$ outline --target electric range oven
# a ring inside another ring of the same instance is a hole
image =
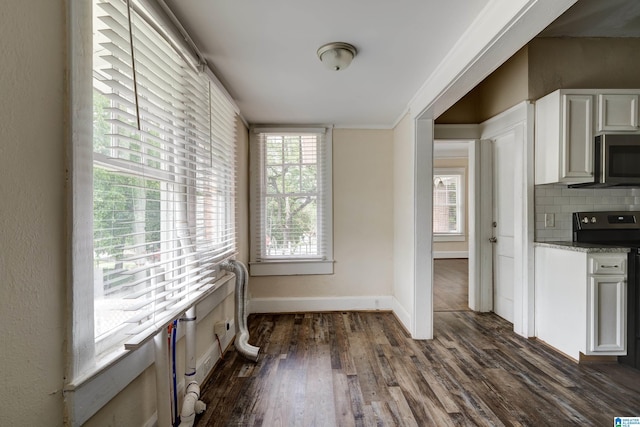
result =
[[[573,217],[573,241],[592,244],[630,248],[628,257],[627,286],[627,356],[622,356],[617,359],[621,363],[640,369],[640,211],[603,211],[599,212],[574,212]]]

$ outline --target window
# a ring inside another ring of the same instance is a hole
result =
[[[235,254],[235,109],[209,78],[189,65],[184,56],[147,21],[139,6],[128,8],[128,2],[120,0],[94,0],[93,115],[93,334],[96,358],[124,347],[134,348],[190,306],[213,286],[218,274],[216,264]]]
[[[324,129],[291,129],[255,128],[251,134],[252,174],[252,200],[255,207],[252,214],[252,228],[255,232],[255,237],[252,241],[252,259],[250,265],[252,275],[323,274],[331,274],[333,270],[332,250],[331,185],[331,131]]]
[[[460,237],[464,238],[464,200],[465,196],[464,189],[465,174],[464,169],[442,169],[434,168],[433,187],[433,232],[435,237],[439,240],[460,240]]]

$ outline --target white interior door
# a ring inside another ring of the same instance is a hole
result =
[[[515,235],[514,220],[515,180],[516,150],[515,135],[512,131],[493,140],[493,216],[494,220],[493,245],[493,290],[494,312],[501,317],[513,323],[514,319],[514,239]]]

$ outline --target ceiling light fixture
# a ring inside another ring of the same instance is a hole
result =
[[[318,49],[317,54],[320,60],[330,69],[336,71],[347,68],[357,53],[356,48],[350,44],[342,42],[333,42],[323,45]]]

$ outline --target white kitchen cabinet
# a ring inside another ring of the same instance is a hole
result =
[[[535,252],[536,337],[576,360],[580,360],[581,356],[618,356],[626,354],[626,267],[627,254],[622,252],[610,253],[595,253],[537,244]]]
[[[538,100],[535,105],[535,184],[559,183],[572,184],[589,182],[593,181],[593,157],[594,103],[595,95],[581,91],[558,90]]]
[[[638,131],[638,93],[602,93],[598,95],[598,111],[597,132],[616,131]]]
[[[626,354],[625,338],[626,334],[626,303],[626,281],[624,276],[591,276],[589,280],[588,303],[587,354],[603,354],[622,355]]]

